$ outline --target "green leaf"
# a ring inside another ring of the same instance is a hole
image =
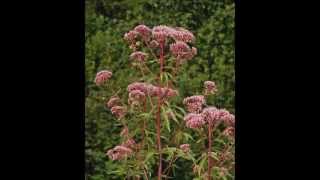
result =
[[[149,151],[151,152],[148,152],[145,158],[144,163],[148,162],[151,158],[153,158],[155,154],[153,151]]]
[[[169,132],[171,132],[170,126],[170,122],[168,118],[167,113],[164,107],[162,107],[164,120],[164,124],[168,131]]]
[[[187,133],[183,133],[183,134],[186,139],[187,142],[189,139],[190,139],[194,141],[194,139],[191,135]]]

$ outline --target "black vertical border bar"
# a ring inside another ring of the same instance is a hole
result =
[[[79,131],[80,136],[79,151],[80,153],[79,158],[81,158],[81,162],[79,170],[79,179],[85,179],[85,0],[80,0],[79,2],[78,0],[79,8],[79,14],[78,18],[79,28],[79,43],[78,41],[79,49],[79,62],[78,60],[79,66],[79,93],[80,91],[79,100],[79,111],[80,127]]]

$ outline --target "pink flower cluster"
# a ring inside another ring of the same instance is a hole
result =
[[[208,107],[204,109],[201,114],[206,122],[212,124],[212,125],[216,124],[220,122],[224,122],[226,125],[233,126],[234,124],[234,115],[230,113],[230,112],[225,109],[218,109],[215,107]]]
[[[218,121],[222,119],[220,119],[221,113],[221,111],[215,107],[208,107],[204,109],[203,109],[202,113],[201,113],[203,117],[207,123],[214,124],[218,123]]]
[[[181,41],[191,43],[195,41],[195,38],[193,34],[189,31],[188,30],[181,27],[178,27],[173,30],[175,31],[172,31],[171,36],[177,41]]]
[[[155,26],[152,30],[152,34],[155,39],[160,43],[161,43],[165,42],[166,38],[170,37],[174,39],[176,41],[181,41],[191,43],[195,41],[195,38],[193,34],[189,31],[183,28],[179,27],[173,28],[174,27],[170,27],[163,25],[159,25],[161,26]]]
[[[138,25],[132,30],[124,34],[124,39],[130,44],[130,48],[136,51],[137,47],[136,46],[136,42],[140,40],[144,41],[151,48],[156,48],[166,45],[167,40],[170,38],[175,41],[170,46],[170,50],[173,56],[174,56],[179,60],[189,60],[193,58],[197,53],[197,49],[195,47],[191,47],[186,43],[193,43],[195,40],[193,33],[184,28],[178,27],[171,27],[163,25],[155,26],[151,29],[145,25]],[[136,53],[132,53],[130,57],[135,60],[144,62],[146,58],[146,54],[141,52]]]
[[[214,82],[212,81],[205,81],[204,84],[205,93],[206,95],[211,94],[215,94],[217,92],[217,88]]]
[[[152,35],[155,40],[160,44],[161,44],[165,43],[166,39],[166,38],[170,36],[173,30],[173,28],[167,26],[161,25],[157,26],[155,26],[152,30]]]
[[[107,155],[108,155],[110,159],[115,160],[120,160],[131,154],[133,151],[131,149],[124,146],[118,145],[120,146],[117,146],[112,149],[108,150]]]
[[[178,95],[178,93],[177,91],[170,88],[165,88],[167,87],[162,88],[157,86],[155,86],[151,84],[140,82],[135,82],[129,85],[128,84],[129,97],[131,92],[136,91],[137,94],[139,90],[140,92],[139,94],[145,93],[143,94],[148,95],[152,97],[153,97],[157,96],[162,98],[163,99],[172,97]]]
[[[110,108],[111,111],[113,115],[114,115],[119,119],[120,119],[125,116],[125,115],[127,111],[125,106],[121,106],[121,101],[119,97],[117,96],[112,96],[106,104],[108,108]]]
[[[114,96],[110,98],[106,105],[108,108],[112,108],[113,106],[120,105],[121,101],[119,97],[118,96]]]
[[[128,147],[129,148],[134,149],[136,145],[136,142],[132,139],[128,139],[126,142],[122,143],[122,146]]]
[[[192,59],[195,54],[196,56],[197,51],[196,48],[192,47],[192,50],[185,42],[181,41],[178,41],[170,45],[170,50],[174,57],[175,57],[180,60],[188,60]]]
[[[151,29],[148,27],[144,25],[139,25],[135,27],[134,30],[139,33],[139,34],[142,38],[143,40],[148,41],[151,35]]]
[[[130,56],[130,59],[134,60],[138,62],[145,62],[147,58],[148,55],[147,54],[140,51],[135,51],[137,52],[133,52]]]
[[[205,100],[204,96],[200,95],[196,95],[194,96],[188,97],[183,100],[183,104],[186,106],[188,111],[192,113],[199,113],[202,109],[203,104],[205,104]]]
[[[127,111],[126,107],[122,106],[113,106],[111,109],[112,114],[114,115],[119,119],[123,118],[126,114],[127,112]]]
[[[180,144],[180,149],[185,153],[189,152],[190,150],[190,145],[188,144],[182,144],[181,146]]]
[[[131,44],[135,44],[136,40],[138,37],[139,33],[137,31],[133,30],[132,30],[127,33],[125,33],[124,38],[124,39],[130,43]]]
[[[235,133],[235,131],[234,127],[228,127],[223,131],[223,135],[227,136],[228,137],[234,137]]]
[[[111,72],[107,70],[102,70],[104,71],[101,71],[97,73],[94,82],[95,80],[96,85],[100,86],[104,83],[109,79],[112,77],[112,72]]]
[[[134,105],[138,105],[144,102],[145,102],[146,95],[145,94],[145,93],[139,90],[131,90],[133,91],[129,91],[129,94],[128,103]]]
[[[234,127],[235,121],[235,116],[225,109],[218,109],[215,107],[210,107],[204,108],[202,111],[202,106],[205,102],[204,96],[198,95],[194,96],[193,96],[185,98],[183,102],[187,107],[187,108],[190,113],[185,116],[184,119],[188,128],[201,128],[205,123],[213,125],[220,123],[222,121],[228,126]]]
[[[129,140],[122,144],[114,147],[114,148],[107,151],[107,155],[108,155],[110,159],[115,160],[120,160],[132,154],[133,152],[132,147],[133,149],[135,145],[135,141],[133,139],[129,139]]]
[[[184,118],[185,123],[186,121],[186,126],[189,128],[195,128],[193,129],[200,128],[206,123],[204,119],[201,114],[191,113],[187,114]]]

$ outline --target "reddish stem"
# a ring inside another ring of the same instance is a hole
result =
[[[161,136],[160,132],[161,130],[161,126],[160,121],[161,121],[160,117],[161,109],[161,100],[159,96],[158,103],[157,120],[157,143],[159,156],[159,160],[158,175],[158,180],[162,179],[161,178],[162,170],[162,161],[161,144]]]
[[[156,118],[157,122],[157,128],[156,126],[157,132],[157,146],[159,155],[159,159],[158,176],[158,180],[161,180],[162,172],[162,161],[161,144],[161,116],[160,118],[161,110],[161,79],[163,70],[164,58],[164,51],[163,46],[164,48],[164,43],[160,43],[160,49],[161,47],[160,56],[160,62],[159,87],[158,107],[157,112]]]
[[[209,122],[208,133],[208,180],[212,179],[211,178],[211,168],[212,164],[211,153],[212,139],[211,141],[212,136],[211,138],[212,132],[211,134],[212,129],[211,122]]]
[[[160,53],[160,80],[162,75],[163,70],[164,60],[164,46],[163,48],[164,44],[165,43],[160,43],[160,48],[161,52]]]

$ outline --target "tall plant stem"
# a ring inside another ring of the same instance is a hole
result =
[[[212,163],[211,154],[212,138],[212,126],[211,122],[209,122],[208,133],[208,180],[211,180],[211,169]]]
[[[157,145],[159,156],[158,173],[158,180],[161,180],[162,172],[162,161],[161,144],[161,116],[160,118],[161,112],[161,104],[162,106],[161,99],[161,79],[163,70],[164,56],[164,43],[160,43],[160,66],[159,83],[159,88],[158,103],[156,119],[157,120],[156,124],[157,122],[156,130],[157,128]]]

